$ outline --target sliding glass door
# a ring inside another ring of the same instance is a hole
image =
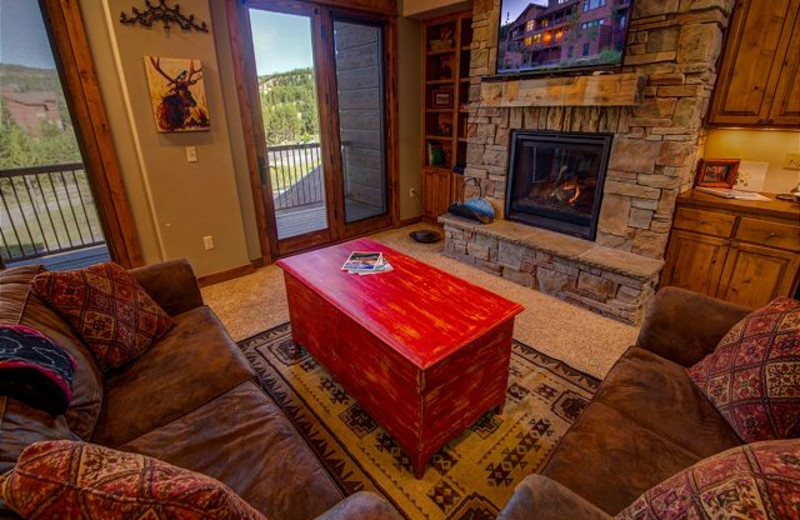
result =
[[[386,178],[386,151],[383,29],[381,24],[352,19],[333,17],[333,26],[337,97],[339,101],[338,121],[341,144],[341,163],[343,178],[344,217],[347,224],[386,214],[388,210]]]
[[[249,83],[256,92],[250,92],[254,139],[266,221],[266,228],[273,258],[387,227],[393,223],[389,138],[391,116],[387,85],[387,20],[369,15],[344,11],[307,2],[260,0],[245,0],[246,22],[252,52],[244,52],[245,69],[254,71]]]

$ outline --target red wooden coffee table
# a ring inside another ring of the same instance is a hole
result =
[[[294,341],[306,348],[395,440],[411,459],[416,478],[422,478],[428,460],[436,451],[461,433],[492,408],[503,409],[508,376],[514,317],[523,310],[522,306],[398,252],[370,239],[360,239],[291,257],[277,262],[284,272]],[[351,275],[339,269],[353,250],[383,252],[395,271],[367,276]]]

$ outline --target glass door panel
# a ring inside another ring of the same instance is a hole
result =
[[[388,213],[386,169],[385,104],[383,26],[359,20],[333,18],[333,36],[338,104],[338,119],[341,148],[342,182],[344,203],[345,223],[352,223]]]
[[[0,266],[12,267],[29,264],[43,264],[51,270],[72,269],[111,259],[74,128],[39,2],[27,0],[0,0]]]
[[[317,89],[317,73],[314,65],[312,22],[310,16],[277,12],[251,8],[249,12],[251,26],[261,114],[263,123],[273,205],[278,241],[328,229],[326,200],[325,177],[320,140],[320,122]]]

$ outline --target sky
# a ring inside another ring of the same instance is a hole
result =
[[[250,8],[250,14],[257,70],[257,75],[262,75],[283,72],[298,68],[310,67],[314,64],[311,46],[311,25],[308,17],[270,12]]]
[[[501,24],[505,25],[507,23],[514,21],[518,16],[529,4],[533,3],[548,6],[548,0],[502,0],[501,11]]]
[[[55,64],[37,1],[29,0],[0,0],[0,63],[21,65],[38,68],[55,69]]]

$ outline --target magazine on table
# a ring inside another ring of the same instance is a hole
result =
[[[350,274],[358,274],[362,275],[369,274],[374,274],[391,271],[393,269],[380,252],[353,251],[348,258],[340,270],[346,271]]]

